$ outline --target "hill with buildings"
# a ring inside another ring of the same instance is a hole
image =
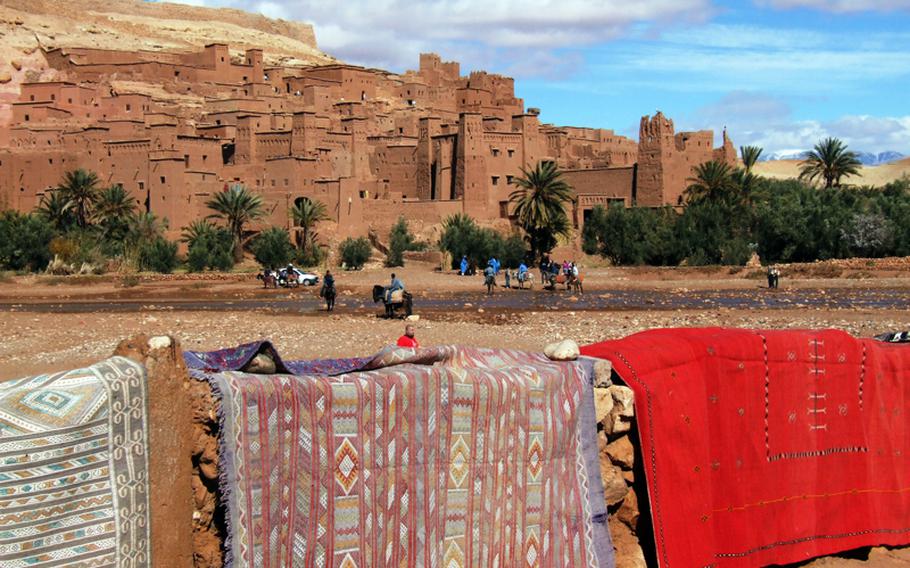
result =
[[[254,230],[270,224],[293,229],[291,207],[309,199],[326,204],[333,226],[324,229],[339,236],[365,235],[371,227],[384,232],[400,214],[417,223],[435,224],[452,213],[465,212],[486,223],[509,219],[510,181],[539,160],[554,160],[579,194],[572,218],[577,228],[595,206],[615,202],[648,206],[679,205],[693,166],[715,158],[735,164],[735,148],[724,132],[721,145],[715,149],[713,131],[676,132],[672,120],[659,113],[642,118],[638,142],[605,129],[540,124],[538,111],[516,97],[513,78],[476,70],[463,75],[459,63],[421,53],[417,68],[400,74],[339,63],[319,51],[311,27],[231,10],[216,10],[134,1],[105,3],[89,0],[70,2],[3,0],[0,12],[8,55],[0,121],[0,206],[26,211],[36,208],[69,170],[83,168],[97,172],[104,185],[122,185],[141,209],[168,220],[172,237],[192,221],[209,213],[205,203],[229,186],[240,182],[264,197],[269,214]]]

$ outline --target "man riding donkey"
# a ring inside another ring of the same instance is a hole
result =
[[[328,269],[323,277],[323,284],[320,292],[320,296],[326,300],[327,311],[333,311],[337,294],[334,277]]]

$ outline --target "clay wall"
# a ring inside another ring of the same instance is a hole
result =
[[[597,206],[607,207],[614,203],[621,203],[626,206],[631,206],[635,197],[636,170],[634,166],[626,167],[589,169],[562,170],[562,177],[574,190],[577,197],[577,203],[570,215],[573,220],[576,229],[581,230],[590,212]]]

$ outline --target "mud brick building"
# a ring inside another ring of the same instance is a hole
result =
[[[421,54],[418,69],[400,74],[343,64],[304,66],[265,64],[261,49],[231,52],[228,45],[215,43],[195,52],[131,52],[84,48],[49,48],[42,54],[58,76],[55,82],[22,83],[8,123],[0,127],[0,207],[27,211],[36,207],[69,169],[84,168],[97,172],[104,185],[120,184],[135,198],[138,208],[168,219],[172,236],[195,219],[209,214],[205,204],[213,194],[239,182],[263,196],[269,215],[258,224],[292,227],[289,209],[304,198],[325,202],[339,236],[362,235],[371,227],[384,231],[399,215],[432,224],[450,214],[463,211],[483,221],[508,218],[510,183],[524,168],[544,159],[556,161],[580,196],[573,218],[580,225],[592,207],[614,201],[645,206],[678,205],[692,167],[713,158],[735,163],[735,149],[724,133],[722,147],[715,149],[711,131],[675,133],[672,121],[659,114],[643,118],[638,142],[608,130],[540,124],[539,113],[514,95],[514,79],[477,70],[464,77],[457,62],[444,62],[435,54]]]

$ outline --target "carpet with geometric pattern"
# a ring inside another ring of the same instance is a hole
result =
[[[145,369],[136,363],[118,356],[83,369],[0,382],[0,566],[7,568],[57,566],[114,566],[139,568],[151,565],[149,550],[147,390]]]
[[[349,369],[344,374],[257,374],[213,368],[217,359],[243,369],[237,357],[223,351],[217,358],[196,354],[193,376],[209,380],[222,401],[221,477],[229,528],[228,561],[237,567],[324,566],[348,568],[374,566],[492,567],[496,566],[605,567],[614,565],[598,462],[590,362],[554,362],[539,354],[475,348],[438,347],[418,350],[390,348],[367,360],[311,365],[278,362],[279,369]],[[245,358],[254,356],[257,349],[240,346]]]

